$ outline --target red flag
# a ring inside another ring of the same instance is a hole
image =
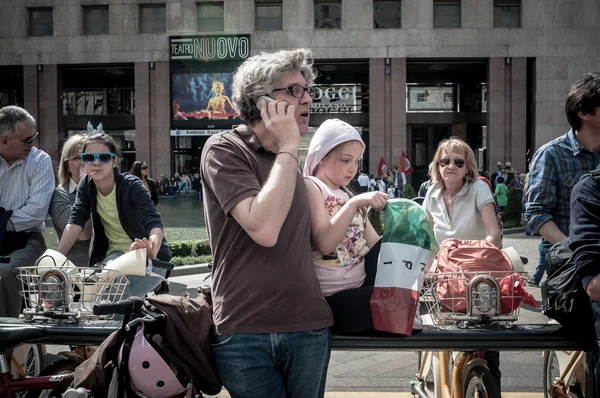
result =
[[[409,175],[413,172],[413,168],[410,162],[406,156],[404,150],[402,153],[401,163],[400,161],[399,169],[400,171],[405,173],[405,175]]]
[[[377,171],[378,174],[383,176],[384,175],[386,174],[388,169],[386,165],[383,157],[381,157]]]

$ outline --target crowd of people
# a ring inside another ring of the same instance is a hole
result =
[[[9,254],[12,262],[0,265],[0,316],[18,316],[20,308],[15,271],[17,266],[30,265],[46,250],[42,234],[46,216],[49,211],[59,234],[58,251],[80,264],[107,262],[128,250],[146,248],[150,258],[171,259],[171,255],[156,206],[159,196],[203,191],[205,217],[213,256],[212,285],[213,321],[212,352],[220,378],[232,397],[282,396],[323,397],[331,349],[332,326],[337,332],[351,333],[373,328],[369,303],[377,267],[365,259],[381,239],[366,216],[366,208],[384,209],[389,198],[400,197],[407,184],[406,175],[395,167],[375,178],[364,171],[356,178],[358,193],[348,189],[357,175],[366,144],[350,124],[337,119],[326,120],[315,132],[302,170],[299,158],[300,140],[308,131],[314,79],[312,53],[305,49],[256,54],[242,63],[234,75],[231,101],[245,124],[210,137],[203,149],[199,174],[180,174],[151,181],[145,161],[135,162],[129,174],[116,171],[119,150],[107,134],[71,137],[63,147],[56,188],[50,157],[33,145],[37,136],[35,121],[23,108],[7,107],[0,110],[0,209],[1,254]],[[429,168],[430,179],[418,189],[438,243],[446,239],[485,240],[502,249],[502,226],[497,215],[507,204],[507,192],[514,187],[523,202],[528,233],[541,235],[540,260],[531,283],[538,287],[544,272],[544,256],[550,246],[568,237],[583,284],[595,304],[600,297],[600,187],[586,175],[600,165],[600,74],[586,74],[568,93],[565,108],[571,131],[543,146],[534,155],[528,176],[512,168],[511,162],[499,163],[491,176],[479,171],[472,147],[456,136],[440,142]],[[499,388],[501,384],[498,352],[487,352],[485,358]],[[151,288],[156,282],[146,276],[132,282],[132,295]],[[259,97],[267,95],[274,101],[258,104]]]
[[[161,174],[157,186],[157,194],[168,196],[175,196],[182,193],[188,194],[195,193],[201,202],[202,200],[202,188],[200,174],[198,173],[190,174],[185,172],[184,174],[176,173],[169,179],[165,174]]]

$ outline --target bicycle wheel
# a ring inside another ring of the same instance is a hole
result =
[[[33,344],[20,344],[13,349],[11,364],[11,374],[14,379],[18,379],[26,377],[33,377],[37,376],[41,373],[43,364],[42,361],[43,349],[41,345]]]
[[[480,366],[476,366],[470,370],[463,384],[465,386],[464,393],[464,398],[500,398],[500,391],[494,380],[490,371],[486,367]]]
[[[543,375],[543,390],[546,398],[552,398],[549,391],[551,386],[560,378],[560,370],[557,357],[555,351],[545,351],[544,354],[544,360],[543,367],[544,371]]]
[[[74,372],[79,363],[73,360],[64,358],[66,359],[60,359],[55,362],[46,368],[41,372],[40,376],[60,375],[69,374]],[[23,398],[60,398],[68,387],[64,387],[62,388],[58,388],[51,390],[29,390]]]

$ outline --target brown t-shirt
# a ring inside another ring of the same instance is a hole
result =
[[[265,247],[256,243],[230,214],[231,209],[244,199],[257,195],[267,180],[277,155],[265,150],[250,127],[243,125],[233,130],[218,134],[209,139],[203,149],[201,166],[204,194],[204,210],[213,256],[213,318],[217,335],[237,334],[298,332],[332,326],[333,320],[329,306],[321,295],[311,255],[310,238],[310,206],[302,175],[298,172],[292,205],[280,232],[277,244],[272,247]]]

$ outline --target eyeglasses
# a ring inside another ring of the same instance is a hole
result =
[[[97,154],[91,153],[84,153],[80,154],[81,161],[85,164],[93,164],[97,159],[102,164],[107,164],[111,162],[116,156],[113,152],[105,152]]]
[[[447,167],[450,163],[452,161],[456,167],[460,168],[464,167],[464,166],[466,162],[464,159],[458,158],[451,159],[449,158],[443,158],[438,161],[439,165],[443,167]]]
[[[140,168],[143,170],[147,170],[148,168],[148,166],[145,166],[145,165]]]
[[[292,97],[297,98],[303,98],[306,92],[312,98],[314,98],[315,94],[316,91],[314,87],[304,87],[300,85],[296,84],[293,85],[289,87],[274,89],[273,92],[278,91],[288,91]]]
[[[30,146],[39,134],[39,132],[37,132],[32,136],[30,137],[19,141],[21,142],[26,146]]]

